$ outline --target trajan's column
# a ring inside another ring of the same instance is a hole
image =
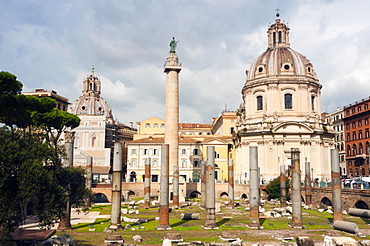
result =
[[[165,121],[166,125],[165,128],[165,143],[169,145],[169,172],[174,178],[172,181],[173,185],[173,205],[176,209],[179,205],[179,184],[178,179],[179,175],[173,175],[174,166],[178,166],[178,145],[179,139],[178,137],[179,127],[179,74],[182,68],[176,53],[176,47],[178,42],[173,38],[170,43],[170,51],[165,63],[164,70],[166,74],[166,108]],[[175,176],[177,180],[174,180]]]

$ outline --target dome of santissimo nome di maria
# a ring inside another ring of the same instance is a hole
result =
[[[288,80],[307,80],[319,84],[319,82],[313,66],[309,59],[290,48],[289,35],[290,28],[285,24],[280,22],[280,19],[276,19],[275,23],[269,26],[267,33],[268,33],[268,49],[256,58],[247,74],[247,82],[256,80],[258,81],[262,81],[268,78],[273,79],[278,77]]]

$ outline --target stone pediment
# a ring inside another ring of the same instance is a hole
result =
[[[217,145],[228,144],[228,142],[223,140],[217,139],[214,139],[210,140],[206,140],[202,143],[204,144],[211,145]]]
[[[300,122],[288,121],[289,122],[284,122],[279,124],[275,126],[272,130],[273,133],[314,133],[314,129],[313,129],[309,126],[305,124]]]

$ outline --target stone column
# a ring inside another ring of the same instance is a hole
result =
[[[170,230],[172,229],[169,224],[169,164],[168,166],[169,160],[169,146],[170,145],[166,144],[161,146],[161,169],[160,190],[160,198],[159,221],[158,225],[156,229],[159,230]]]
[[[182,68],[180,64],[177,56],[175,50],[171,50],[166,60],[164,71],[167,75],[166,76],[166,96],[165,133],[165,144],[169,144],[169,168],[171,169],[176,165],[178,168],[178,163],[179,127],[179,74]],[[177,195],[177,198],[173,200],[173,207],[179,207],[178,201],[179,202],[178,196],[179,192],[179,185],[178,174],[177,177],[177,181],[173,180],[173,192],[174,196]],[[174,170],[169,170],[169,173],[173,173]]]
[[[149,209],[150,207],[150,198],[151,186],[150,188],[151,182],[151,159],[150,157],[145,160],[145,174],[144,191],[144,207],[145,209]]]
[[[302,219],[301,195],[301,183],[300,172],[301,174],[300,167],[300,152],[298,148],[291,148],[291,152],[292,172],[292,211],[292,227],[295,228],[303,228]]]
[[[260,196],[260,189],[258,165],[258,147],[251,147],[249,148],[250,152],[250,205],[250,220],[249,227],[252,228],[256,229],[260,229],[261,227],[259,220],[259,216]]]
[[[206,206],[206,177],[205,173],[206,161],[202,161],[200,162],[201,172],[200,176],[201,180],[201,199],[200,204],[202,208],[205,208]]]
[[[286,170],[284,165],[281,165],[280,168],[280,207],[285,208],[287,204],[286,203],[287,190],[286,187]]]
[[[92,185],[93,173],[92,169],[93,165],[93,158],[90,156],[87,157],[86,170],[86,183],[87,189],[92,190]],[[86,202],[86,205],[90,207],[91,207],[91,198],[89,197]]]
[[[121,203],[122,181],[122,143],[116,142],[114,145],[114,153],[113,168],[112,191],[111,214],[111,220],[109,228],[112,229],[118,229],[122,228],[121,223]]]
[[[228,207],[230,208],[234,208],[234,177],[233,162],[232,160],[228,160]]]
[[[71,213],[70,192],[70,184],[67,184],[66,194],[67,200],[66,209],[60,219],[60,224],[59,222],[58,230],[72,230],[72,227],[70,222],[71,218]],[[73,167],[73,152],[74,144],[75,132],[71,132],[67,131],[65,133],[65,143],[66,153],[67,155],[63,164],[63,167]]]
[[[310,162],[305,162],[305,197],[306,205],[311,205],[312,201],[311,181],[310,164]]]
[[[331,167],[332,187],[332,191],[333,211],[333,220],[334,222],[338,220],[343,220],[342,209],[342,201],[341,197],[342,197],[341,193],[340,176],[340,168],[339,155],[339,151],[336,149],[331,149]]]
[[[207,153],[206,174],[206,218],[205,223],[203,227],[205,229],[217,229],[217,226],[215,220],[215,175],[215,168],[214,170],[215,164],[215,147],[213,146],[207,146]]]
[[[174,167],[173,165],[173,171],[174,169],[173,176],[173,207],[176,209],[180,208],[179,207],[179,168],[176,164]],[[178,187],[177,188],[177,189],[174,188]]]

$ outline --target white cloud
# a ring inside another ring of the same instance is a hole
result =
[[[208,123],[226,107],[236,109],[241,101],[241,90],[245,81],[245,74],[256,57],[267,48],[267,25],[274,22],[275,8],[280,8],[281,19],[289,23],[291,30],[291,47],[309,58],[313,64],[323,86],[321,102],[323,110],[331,111],[369,95],[368,83],[370,76],[369,68],[370,20],[368,13],[370,2],[345,0],[321,1],[279,1],[275,0],[257,1],[250,0],[214,1],[117,1],[104,2],[91,0],[56,2],[41,2],[26,0],[21,2],[0,0],[4,8],[0,20],[0,69],[14,73],[28,90],[43,88],[56,90],[72,102],[81,95],[82,82],[90,73],[90,67],[94,63],[97,76],[102,80],[102,95],[112,109],[114,115],[123,122],[138,121],[154,116],[164,118],[165,92],[165,75],[162,68],[169,51],[169,41],[174,36],[179,41],[177,53],[184,66],[180,74],[180,121]]]

